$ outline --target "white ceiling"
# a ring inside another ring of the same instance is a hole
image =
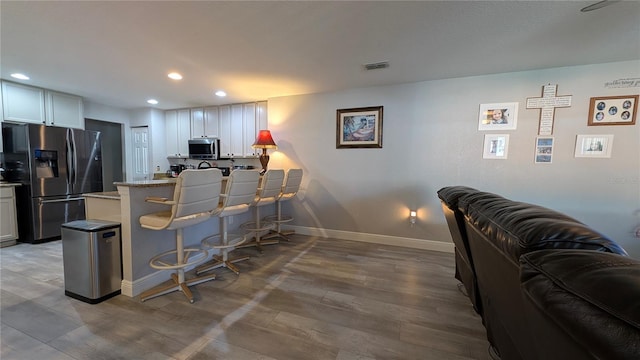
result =
[[[576,65],[640,59],[640,1],[621,1],[593,12],[583,13],[579,9],[596,1],[287,1],[141,1],[15,2],[3,0],[0,4],[0,54],[1,78],[10,79],[10,73],[22,72],[31,76],[29,84],[80,95],[94,102],[126,108],[145,108],[147,98],[157,98],[161,109],[255,101],[281,96],[325,92],[343,89]],[[389,69],[365,71],[362,64],[388,60]],[[176,70],[185,76],[179,83],[168,79],[166,73]],[[212,95],[216,89],[224,89],[229,95],[222,100]]]

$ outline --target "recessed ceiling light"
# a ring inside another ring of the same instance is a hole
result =
[[[159,102],[155,99],[151,99],[147,100],[147,103],[154,105],[157,105],[158,103]]]
[[[22,80],[29,80],[30,78],[28,76],[21,73],[14,73],[10,75],[11,77]]]
[[[176,72],[173,72],[168,74],[168,77],[174,80],[181,80],[183,78],[182,75]]]
[[[227,95],[226,92],[222,91],[223,90],[219,90],[215,92],[215,95],[219,97],[225,97]]]

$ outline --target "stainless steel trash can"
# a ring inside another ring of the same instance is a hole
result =
[[[78,220],[62,224],[61,229],[63,252],[65,295],[93,304],[98,303],[121,293],[122,273],[120,223],[98,220]]]

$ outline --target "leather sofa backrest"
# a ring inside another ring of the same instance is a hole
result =
[[[524,308],[525,315],[534,335],[531,340],[535,343],[539,358],[547,360],[582,359],[605,359],[609,360],[626,359],[640,359],[640,261],[619,255],[587,250],[542,250],[525,254],[520,258]]]
[[[456,267],[455,278],[461,282],[465,289],[467,294],[470,299],[475,311],[479,314],[482,314],[482,308],[477,287],[477,283],[473,261],[471,255],[466,232],[464,217],[458,208],[458,199],[469,194],[478,192],[478,190],[464,186],[451,186],[440,189],[437,193],[440,199],[443,213],[445,217],[455,248],[454,252]]]
[[[461,252],[467,262],[472,264],[469,253],[469,247],[465,228],[464,217],[458,208],[458,200],[462,197],[472,194],[478,193],[478,190],[464,186],[451,186],[440,189],[437,193],[440,199],[442,207],[454,244]]]
[[[466,208],[460,207],[464,214],[467,222],[481,233],[516,264],[520,256],[525,253],[546,248],[580,248],[627,255],[625,251],[611,239],[576,220],[562,213],[536,205],[504,199],[493,199],[485,197],[475,201],[470,197],[460,199],[459,204],[466,204]]]
[[[441,203],[454,243],[456,246],[466,250],[468,248],[465,230],[464,219],[463,215],[458,211],[458,199],[467,195],[479,192],[475,189],[464,186],[451,186],[440,189],[437,193]]]
[[[458,200],[462,197],[474,193],[478,193],[478,190],[470,187],[464,186],[448,186],[441,189],[437,191],[438,198],[451,209],[456,209],[458,205]]]

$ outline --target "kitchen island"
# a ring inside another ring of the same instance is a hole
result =
[[[145,198],[150,197],[172,198],[175,186],[176,179],[152,180],[128,182],[116,182],[117,192],[90,193],[84,194],[87,219],[114,221],[121,223],[122,259],[123,278],[121,291],[123,295],[132,297],[169,279],[171,272],[163,271],[157,271],[149,266],[149,259],[158,254],[175,248],[175,231],[170,230],[158,231],[145,229],[140,226],[138,219],[143,215],[155,212],[171,210],[167,205],[145,202]],[[202,223],[184,229],[185,246],[199,247],[202,238],[218,233],[218,222],[216,217]]]

